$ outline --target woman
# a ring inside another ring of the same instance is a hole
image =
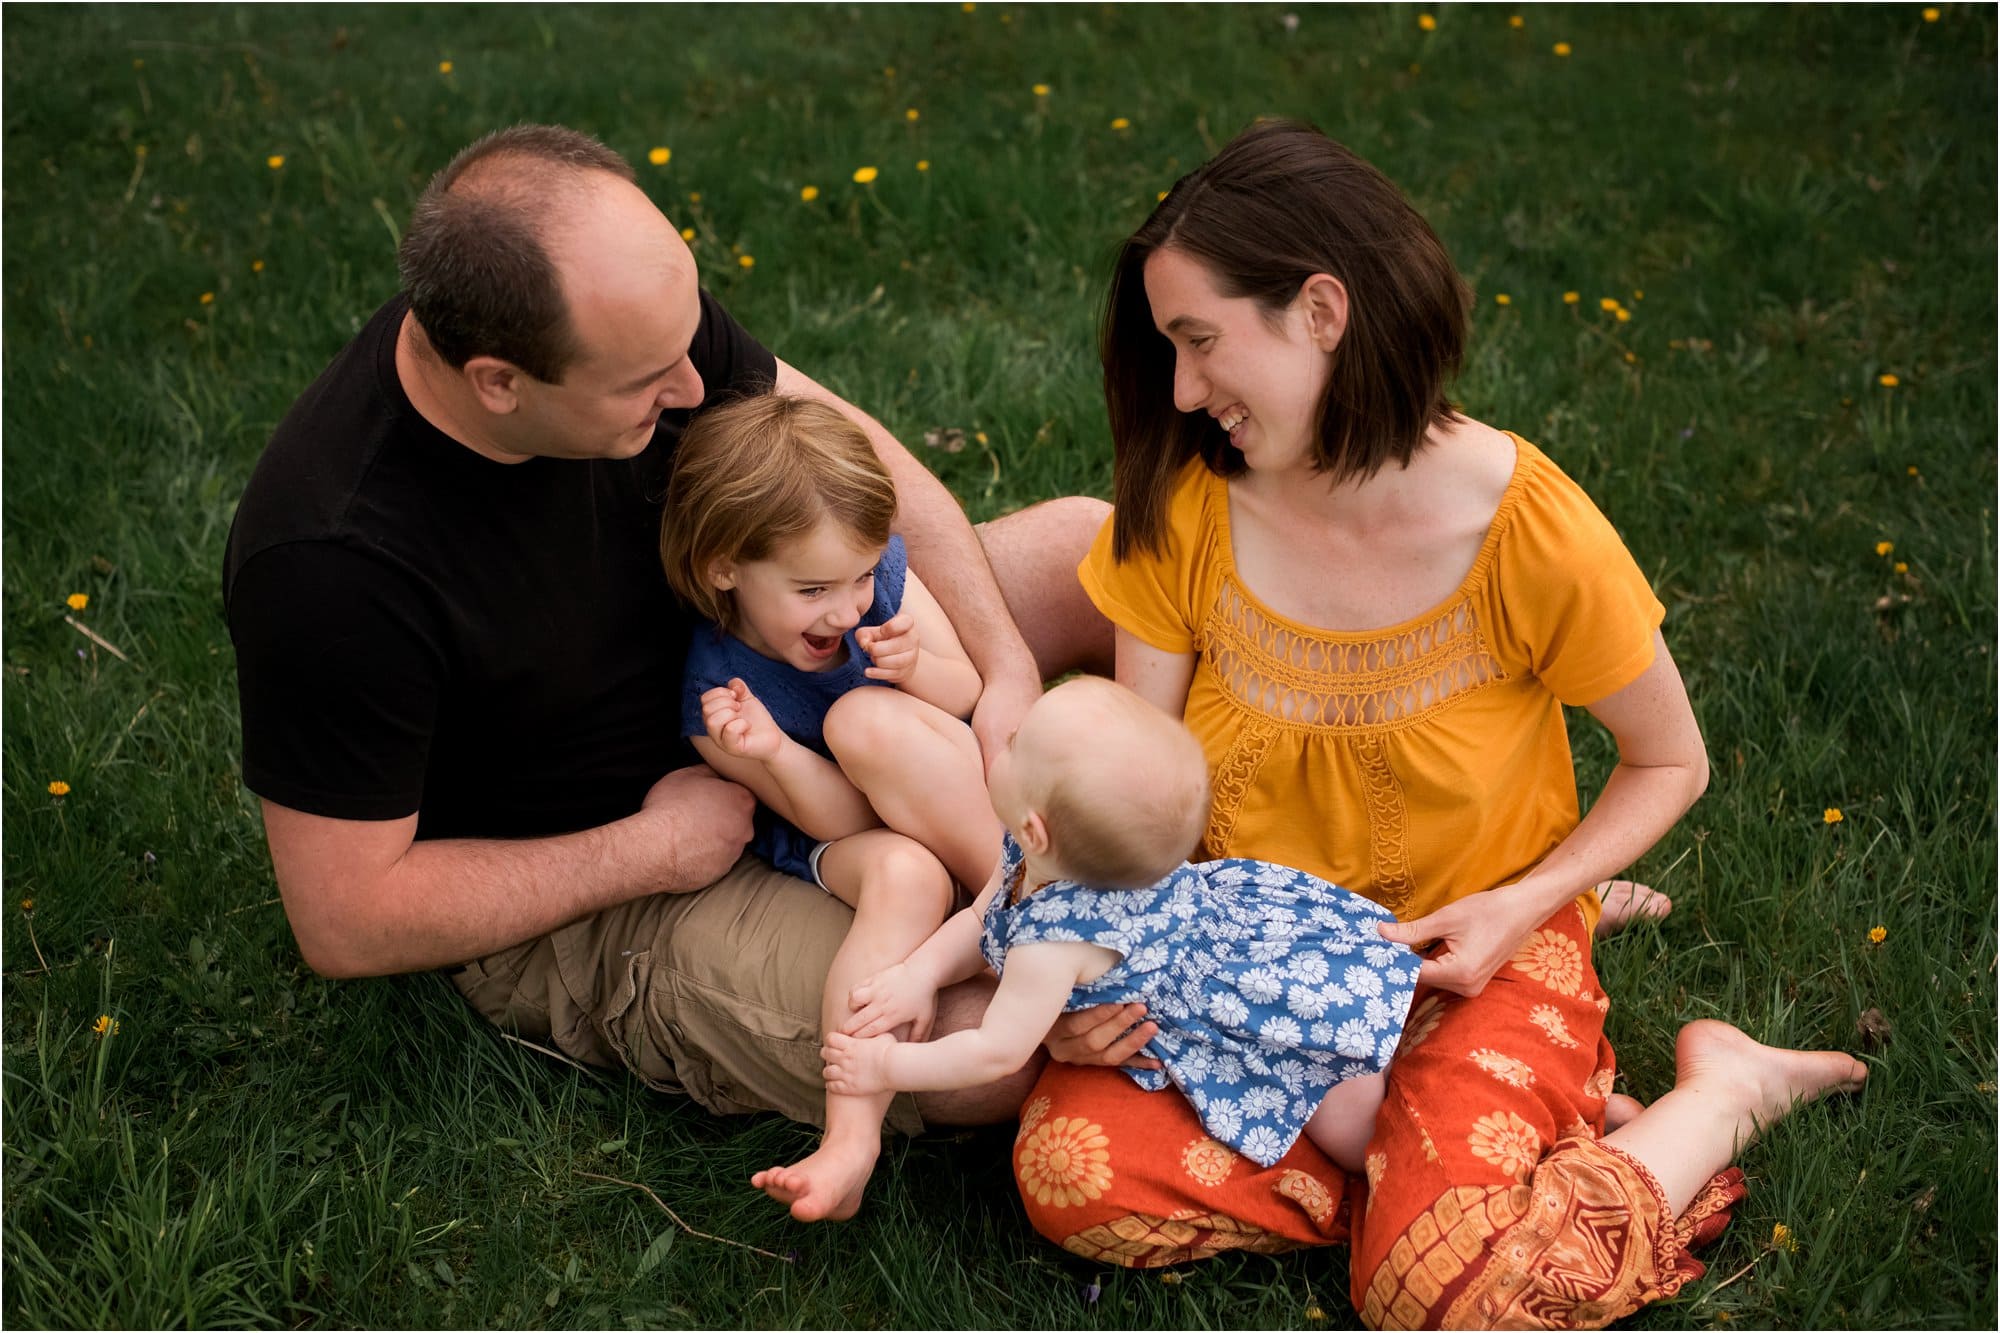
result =
[[[1187,721],[1205,746],[1217,790],[1201,856],[1252,856],[1299,866],[1396,910],[1385,937],[1432,948],[1361,1180],[1347,1181],[1307,1144],[1263,1170],[1214,1144],[1179,1099],[1147,1097],[1113,1069],[1052,1062],[1025,1109],[1015,1168],[1035,1226],[1071,1250],[1137,1265],[1351,1237],[1353,1300],[1370,1325],[1602,1325],[1702,1272],[1686,1248],[1719,1228],[1741,1188],[1732,1153],[1799,1100],[1860,1085],[1866,1070],[1844,1053],[1776,1051],[1719,1022],[1692,1023],[1679,1035],[1676,1088],[1649,1108],[1605,1116],[1616,1066],[1602,1030],[1608,1003],[1590,966],[1595,884],[1649,849],[1705,788],[1706,750],[1659,628],[1665,612],[1605,518],[1534,445],[1461,415],[1444,397],[1461,357],[1468,293],[1430,227],[1374,168],[1308,126],[1265,121],[1177,185],[1123,249],[1108,299],[1102,347],[1115,449],[1116,511],[1079,574],[1117,630],[1117,679]],[[1129,1007],[1072,1015],[1050,1039],[1058,1061],[1116,1064],[1151,1034]],[[1561,705],[1586,706],[1617,740],[1620,763],[1581,821]],[[1292,977],[1308,1007],[1322,979]]]

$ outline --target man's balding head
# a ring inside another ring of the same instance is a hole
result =
[[[431,349],[454,370],[477,356],[499,357],[545,383],[558,384],[579,349],[554,251],[607,177],[632,185],[637,178],[625,159],[592,137],[558,126],[521,125],[489,134],[462,150],[429,184],[415,208],[398,256],[400,276]]]

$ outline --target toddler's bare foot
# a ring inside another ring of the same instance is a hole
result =
[[[1607,1097],[1604,1110],[1605,1133],[1614,1132],[1643,1112],[1645,1106],[1634,1098],[1624,1094],[1613,1093]]]
[[[1671,912],[1672,902],[1668,896],[1648,886],[1627,880],[1612,880],[1597,885],[1596,890],[1602,903],[1602,910],[1594,931],[1594,938],[1601,940],[1616,934],[1634,921],[1642,918],[1663,919]]]
[[[1792,1050],[1762,1045],[1731,1025],[1715,1020],[1695,1020],[1681,1029],[1676,1045],[1677,1091],[1698,1089],[1719,1098],[1719,1106],[1733,1110],[1738,1120],[1738,1147],[1800,1105],[1832,1093],[1860,1090],[1868,1075],[1866,1066],[1845,1052]]]
[[[846,1142],[823,1140],[819,1150],[791,1166],[770,1168],[752,1175],[751,1184],[789,1207],[792,1217],[803,1222],[851,1219],[859,1209],[866,1184],[879,1152],[879,1138]]]

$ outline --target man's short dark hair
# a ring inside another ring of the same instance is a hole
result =
[[[415,207],[397,256],[400,278],[431,347],[451,368],[462,368],[473,356],[497,356],[544,383],[558,383],[577,350],[557,270],[544,242],[552,220],[573,195],[582,175],[597,170],[633,182],[637,176],[625,159],[593,137],[558,126],[520,125],[488,134],[459,152],[430,182]]]

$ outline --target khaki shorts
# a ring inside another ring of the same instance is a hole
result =
[[[795,1121],[824,1126],[819,1024],[824,979],[852,919],[852,910],[820,889],[745,855],[718,883],[694,893],[649,895],[574,923],[546,936],[466,964],[447,976],[477,1012],[500,1028],[548,1045],[585,1064],[629,1070],[655,1089],[684,1094],[718,1115],[774,1110]],[[912,1095],[903,1092],[891,1105],[887,1124],[900,1133],[915,1134],[924,1129]]]

